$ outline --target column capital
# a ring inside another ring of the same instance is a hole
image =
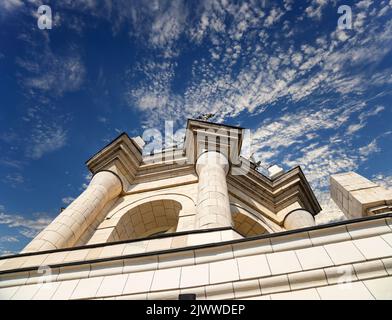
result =
[[[196,163],[196,161],[206,150],[211,151],[216,151],[224,155],[231,164],[236,165],[240,162],[239,157],[243,139],[243,128],[225,125],[190,119],[188,121],[184,145],[185,149],[185,153],[190,163]]]
[[[127,134],[123,133],[104,148],[97,153],[86,162],[88,169],[94,174],[101,171],[106,170],[110,171],[118,175],[121,179],[123,185],[123,189],[126,190],[133,181],[142,160],[142,153],[139,145],[135,141],[134,139],[130,138]]]

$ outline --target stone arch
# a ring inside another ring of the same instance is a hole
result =
[[[173,200],[181,204],[182,210],[181,208],[180,216],[186,215],[195,214],[195,208],[196,204],[192,198],[186,195],[178,193],[167,192],[167,193],[156,194],[152,195],[147,195],[141,198],[136,199],[130,198],[133,200],[127,200],[128,196],[125,196],[121,199],[123,203],[117,206],[115,210],[111,213],[110,213],[106,219],[118,219],[129,210],[133,209],[132,208],[142,204],[158,200]]]
[[[193,200],[188,196],[176,193],[161,193],[163,194],[147,195],[136,199],[131,195],[122,197],[115,207],[97,228],[89,240],[87,244],[104,243],[115,241],[127,240],[150,236],[157,233],[183,231],[192,229],[194,225],[195,205]],[[140,226],[136,227],[139,222],[142,210],[143,216],[142,221],[145,222],[144,229]],[[153,211],[155,224],[151,223],[151,211]],[[160,213],[156,207],[154,212],[153,206],[163,208]],[[151,210],[147,210],[150,205]],[[166,220],[162,217],[166,217]]]
[[[118,219],[109,237],[115,240],[121,241],[146,237],[159,233],[172,232],[176,231],[179,219],[179,212],[181,211],[182,207],[180,203],[175,200],[155,200],[138,205],[129,210]]]
[[[234,204],[231,204],[231,212],[233,220],[233,228],[244,237],[248,237],[271,233],[267,225],[263,223],[263,221],[256,217],[245,209]]]

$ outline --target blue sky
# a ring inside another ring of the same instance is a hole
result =
[[[276,163],[287,169],[300,164],[325,209],[332,205],[328,198],[328,178],[330,174],[352,170],[392,188],[392,105],[392,0],[337,1],[321,0],[295,1],[240,1],[218,0],[185,1],[97,0],[75,1],[1,0],[0,8],[0,254],[17,252],[66,205],[84,189],[90,177],[84,163],[93,154],[124,130],[132,136],[141,135],[146,128],[163,128],[165,120],[173,121],[176,129],[183,127],[186,119],[207,112],[215,113],[214,121],[243,126],[252,132],[252,151],[264,167]],[[51,5],[54,25],[50,31],[37,28],[37,10],[40,4]],[[349,5],[352,10],[352,29],[340,30],[337,26],[339,5]]]

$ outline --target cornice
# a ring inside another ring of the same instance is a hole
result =
[[[224,138],[229,137],[228,145],[235,145],[236,152],[240,150],[242,141],[242,132],[243,128],[190,119],[187,123],[187,133],[184,144],[184,148],[144,157],[139,147],[127,134],[123,133],[89,159],[86,163],[91,172],[95,173],[101,170],[110,170],[118,174],[126,183],[125,190],[129,186],[144,182],[149,182],[184,176],[195,173],[194,165],[199,146],[195,138],[197,131],[211,129],[209,134],[220,135]],[[258,202],[272,212],[276,213],[290,204],[297,202],[306,210],[315,215],[320,212],[321,208],[300,166],[295,167],[274,179],[269,178],[256,170],[255,166],[248,160],[237,155],[241,161],[246,161],[243,169],[233,163],[232,168],[236,170],[239,175],[229,174],[227,178],[228,185],[237,189],[254,201]],[[234,132],[234,136],[230,138],[230,132]],[[221,141],[218,139],[216,144],[218,147]],[[228,131],[218,131],[223,128]]]
[[[252,168],[246,175],[229,175],[227,179],[229,184],[238,189],[242,192],[249,195],[250,198],[257,200],[262,203],[275,213],[289,204],[297,201],[303,205],[305,209],[315,215],[321,211],[321,208],[313,192],[300,167],[296,167],[273,180],[269,179]]]
[[[126,185],[132,183],[142,160],[142,156],[141,151],[135,142],[126,134],[124,132],[89,159],[86,164],[90,171],[94,174],[102,170],[108,170],[117,173],[123,180]]]

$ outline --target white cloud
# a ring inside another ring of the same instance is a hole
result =
[[[380,10],[378,14],[378,17],[384,16],[387,12],[391,9],[390,6],[387,5],[381,9]]]
[[[188,13],[188,8],[183,0],[164,0],[154,1],[134,0],[131,6],[128,0],[111,1],[98,2],[92,1],[70,1],[59,3],[60,6],[66,9],[71,9],[83,12],[87,12],[95,17],[108,20],[111,24],[114,35],[126,27],[131,38],[139,40],[139,45],[146,47],[160,50],[160,54],[164,57],[176,57],[179,49],[176,45],[176,40],[186,32]],[[71,28],[85,28],[86,26],[81,19],[74,19],[74,17],[65,15],[63,22]]]
[[[43,127],[39,126],[34,128],[31,138],[30,144],[27,149],[27,156],[35,160],[40,159],[44,155],[51,152],[55,151],[65,146],[67,139],[67,135],[64,129],[59,125],[47,125]]]
[[[27,94],[39,100],[41,96],[47,97],[40,100],[47,102],[48,97],[59,97],[68,92],[72,92],[80,89],[85,80],[86,70],[78,49],[74,44],[69,43],[66,49],[59,52],[51,42],[51,34],[46,32],[32,33],[28,30],[18,36],[18,39],[24,41],[28,49],[14,59],[23,72],[18,72],[17,75],[19,82]]]
[[[62,198],[62,203],[66,205],[68,205],[74,201],[76,199],[73,197],[66,197]]]
[[[13,159],[7,158],[9,157],[5,157],[1,159],[0,160],[0,165],[8,167],[15,169],[21,169],[24,164],[24,161]]]
[[[3,0],[1,1],[0,2],[0,10],[3,9],[7,11],[11,11],[16,9],[22,6],[23,4],[24,3],[20,0]]]
[[[379,3],[368,1],[360,1],[356,6],[353,31],[332,30],[322,33],[299,29],[285,14],[296,2],[285,0],[282,7],[263,8],[258,1],[243,2],[215,0],[199,1],[191,10],[181,1],[136,1],[133,7],[126,1],[120,1],[106,2],[99,6],[94,0],[81,3],[66,0],[61,5],[88,11],[95,17],[110,19],[115,33],[123,27],[149,53],[129,71],[127,98],[129,105],[142,111],[145,126],[156,126],[166,120],[173,120],[181,126],[184,119],[205,112],[217,113],[213,120],[220,122],[242,115],[251,117],[275,108],[279,118],[267,118],[254,129],[256,155],[267,165],[278,160],[287,166],[302,165],[310,181],[317,191],[324,192],[328,185],[328,178],[331,173],[356,169],[378,150],[378,140],[370,137],[359,144],[355,139],[368,124],[371,118],[386,110],[366,100],[388,94],[383,86],[392,84],[391,69],[377,70],[379,63],[390,53],[392,46],[392,22],[382,22],[369,12],[374,6],[375,14],[384,12]],[[78,54],[66,54],[57,59],[49,53],[49,62],[41,66],[38,59],[25,59],[18,62],[30,75],[23,83],[32,91],[54,92],[57,96],[80,88],[83,83],[84,66]],[[336,5],[336,1],[312,0],[302,18],[307,16],[306,23],[314,31],[322,20],[328,4]],[[62,125],[46,126],[44,132],[53,132],[57,142],[54,147],[38,147],[29,153],[38,157],[65,144],[66,136]],[[175,61],[184,48],[197,52],[197,58],[188,59],[186,64]],[[59,70],[63,57],[66,62],[64,70]],[[51,135],[42,134],[45,145]],[[189,75],[183,83],[178,74]],[[58,73],[61,80],[59,85],[54,76]],[[68,18],[62,17],[61,24],[67,24]],[[373,92],[371,97],[363,95],[368,92]],[[303,31],[310,35],[303,38]]]
[[[321,20],[322,16],[322,12],[323,8],[327,5],[328,1],[326,0],[313,0],[310,6],[305,9],[305,11],[308,17],[314,19]]]
[[[87,188],[93,176],[91,172],[87,172],[89,173],[85,174],[83,178],[84,178],[84,183],[82,185],[81,190],[83,190]]]
[[[317,37],[314,42],[305,43],[298,48],[276,40],[284,36],[281,32],[265,32],[265,18],[260,18],[261,12],[230,3],[225,6],[219,5],[212,1],[207,11],[202,11],[201,18],[203,30],[200,34],[191,28],[198,36],[198,41],[210,39],[213,45],[209,51],[214,63],[207,59],[200,59],[192,61],[190,80],[183,84],[183,92],[174,92],[172,85],[177,73],[184,70],[174,63],[166,61],[158,63],[163,68],[144,68],[144,81],[138,83],[130,82],[129,105],[138,107],[145,112],[146,123],[151,126],[156,126],[164,119],[175,120],[179,125],[185,118],[205,112],[217,113],[214,121],[224,121],[226,117],[235,118],[244,111],[251,113],[260,113],[277,103],[288,103],[301,101],[312,95],[331,93],[340,94],[342,99],[348,94],[363,94],[371,88],[378,88],[387,83],[392,83],[391,73],[387,70],[376,73],[371,69],[373,64],[381,61],[390,50],[389,42],[392,46],[392,23],[386,23],[381,29],[377,22],[368,21],[368,17],[364,16],[365,23],[362,28],[367,31],[348,36],[336,30],[330,34]],[[234,22],[225,25],[225,29],[211,29],[211,19],[224,19],[229,16]],[[349,129],[351,133],[358,131],[364,124],[360,124]],[[317,1],[313,4],[324,8],[327,2]],[[157,62],[155,58],[150,62],[146,59],[146,65]],[[255,41],[256,37],[262,37],[262,41]],[[287,20],[277,22],[287,25]],[[235,67],[240,62],[241,68]],[[239,14],[231,15],[234,11]]]
[[[0,243],[3,242],[9,242],[7,243],[14,242],[19,242],[19,239],[17,237],[13,236],[1,236],[0,239]]]
[[[386,189],[392,189],[392,174],[390,175],[382,173],[380,173],[374,175],[371,180]]]
[[[305,149],[301,156],[291,155],[285,158],[284,162],[289,168],[299,164],[304,171],[307,178],[315,190],[322,190],[328,187],[329,183],[329,175],[344,171],[349,171],[357,169],[359,164],[359,159],[357,154],[348,151],[345,147],[341,147],[337,144],[312,145]]]
[[[292,61],[295,66],[299,66],[303,59],[303,55],[299,52],[297,52],[293,54],[291,58]]]
[[[344,214],[336,204],[331,198],[329,192],[323,192],[325,193],[321,193],[317,194],[317,198],[322,208],[321,212],[315,216],[316,224],[318,225],[340,221],[345,220],[346,218]]]
[[[15,188],[17,186],[24,183],[24,178],[22,174],[18,172],[14,172],[16,173],[10,173],[6,175],[5,176],[2,180],[5,183],[10,185]]]
[[[108,118],[101,116],[100,116],[97,118],[98,122],[104,123],[104,124],[108,122]]]
[[[362,105],[348,105],[334,108],[333,106],[316,108],[305,108],[296,113],[287,113],[282,115],[275,121],[266,120],[260,124],[259,129],[254,132],[255,143],[261,146],[275,150],[281,147],[288,147],[295,143],[308,141],[304,137],[310,134],[310,137],[314,137],[320,131],[330,129],[337,129],[348,121],[349,116],[365,107]]]
[[[375,106],[373,109],[362,112],[357,118],[361,121],[358,123],[354,123],[350,125],[347,129],[347,134],[351,135],[358,131],[366,126],[367,122],[367,119],[373,116],[377,115],[385,110],[385,107],[381,106]]]
[[[159,48],[171,47],[174,41],[178,39],[181,33],[183,32],[187,15],[186,7],[184,5],[182,1],[173,0],[162,10],[158,9],[159,14],[154,15],[151,27],[150,34],[150,43],[154,46],[161,47]],[[171,56],[175,50],[173,46],[169,52],[169,50],[165,52],[165,56]]]
[[[8,214],[0,211],[0,224],[6,225],[10,228],[16,228],[20,234],[24,235],[25,237],[32,238],[48,225],[52,220],[46,214],[38,213],[33,215],[33,218],[27,218],[23,216],[15,214]]]
[[[352,124],[347,128],[347,132],[349,135],[353,134],[361,129],[365,127],[365,123],[355,123],[357,124]]]
[[[288,11],[292,10],[292,7],[294,3],[294,0],[284,0],[284,6],[287,11]]]
[[[367,9],[372,5],[373,1],[371,0],[361,0],[363,1],[359,1],[356,5],[358,8],[363,9]]]
[[[277,8],[272,8],[270,12],[268,17],[266,18],[264,26],[269,27],[271,26],[280,20],[284,13],[281,9]]]
[[[18,61],[19,65],[27,71],[32,71],[30,76],[25,77],[22,81],[27,88],[35,90],[44,91],[55,96],[60,96],[67,92],[75,91],[79,89],[84,81],[85,73],[85,68],[79,56],[59,56],[49,52],[45,56],[40,59],[42,62],[37,69],[35,66],[33,70],[29,61],[19,59]]]
[[[0,248],[0,256],[7,256],[17,254],[18,252],[16,251],[5,249],[1,247]]]
[[[359,115],[359,118],[361,122],[365,121],[368,118],[372,116],[378,115],[380,113],[385,110],[385,107],[383,106],[377,105],[372,109],[364,112]]]
[[[132,7],[127,1],[105,2],[98,6],[94,0],[77,4],[72,1],[63,2],[61,6],[87,12],[97,17],[111,20],[114,30],[118,31],[122,27],[128,27],[131,38],[139,40],[138,44],[153,49],[153,55],[145,57],[143,64],[157,63],[165,67],[159,71],[153,68],[145,72],[145,80],[140,83],[130,82],[130,89],[127,94],[129,103],[132,107],[136,106],[145,112],[146,122],[152,125],[163,119],[182,119],[206,110],[219,113],[215,120],[223,121],[227,117],[235,117],[243,111],[259,112],[283,98],[299,101],[315,93],[337,91],[343,94],[354,92],[359,93],[379,83],[369,81],[369,73],[355,71],[353,67],[368,65],[381,59],[390,51],[392,24],[387,24],[382,28],[366,14],[365,3],[359,5],[355,20],[357,33],[353,36],[338,30],[330,35],[326,34],[312,42],[304,43],[300,50],[295,46],[290,46],[286,38],[301,32],[286,19],[285,11],[291,9],[294,1],[285,1],[283,7],[273,7],[268,10],[257,1],[241,2],[206,0],[198,2],[192,9],[182,1],[136,1]],[[184,66],[177,66],[173,60],[182,50],[186,41],[191,45],[208,44],[211,59],[219,63],[213,65],[209,59],[203,58],[189,62],[191,79],[183,84],[184,89],[180,92],[173,92],[172,86],[179,68],[183,71]],[[323,11],[331,1],[323,0],[313,0],[305,13],[313,19],[321,19]],[[51,80],[32,77],[30,85],[41,90],[51,86]],[[273,23],[279,25],[278,32],[271,32],[268,27]],[[60,93],[73,90],[73,86],[57,89]],[[77,88],[81,81],[75,81]]]
[[[369,144],[359,148],[359,154],[366,159],[366,158],[372,154],[376,153],[380,151],[380,148],[378,147],[377,140],[375,139],[373,139]]]
[[[307,178],[316,192],[326,193],[329,185],[329,175],[346,171],[357,170],[362,163],[366,163],[369,157],[380,151],[377,142],[385,133],[366,144],[353,149],[352,145],[355,141],[356,136],[346,134],[354,115],[359,113],[359,118],[363,120],[384,110],[381,106],[369,109],[365,103],[354,103],[334,108],[334,101],[320,103],[320,108],[304,108],[296,112],[287,112],[273,119],[265,119],[252,134],[252,150],[255,154],[255,158],[260,161],[263,167],[267,167],[271,164],[280,161],[288,168],[300,165],[304,171]]]

